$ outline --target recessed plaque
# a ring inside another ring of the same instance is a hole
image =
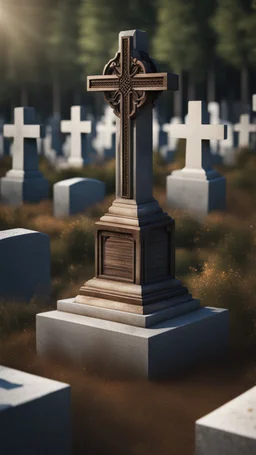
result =
[[[134,239],[132,235],[126,234],[114,233],[116,234],[102,235],[101,239],[102,243],[102,261],[101,274],[109,278],[134,282],[134,270],[135,256]]]

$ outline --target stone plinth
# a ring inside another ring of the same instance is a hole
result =
[[[102,202],[105,196],[105,183],[98,180],[87,178],[73,178],[58,182],[54,186],[53,192],[54,206],[54,216],[59,217],[72,215],[83,211],[94,204]]]
[[[2,366],[0,366],[0,452],[4,455],[55,455],[59,454],[64,455],[71,455],[71,410],[70,387],[69,385],[40,377]]]
[[[48,198],[49,189],[49,185],[47,180],[42,176],[41,172],[37,172],[25,173],[13,170],[10,170],[5,177],[0,180],[0,190],[2,202],[11,205],[18,205],[24,202],[36,203]]]
[[[157,379],[181,370],[205,358],[208,362],[212,356],[221,355],[226,352],[228,343],[228,331],[229,319],[227,310],[211,308],[203,308],[192,311],[188,314],[172,318],[147,328],[130,325],[131,318],[135,316],[130,313],[123,313],[122,320],[126,318],[127,324],[102,319],[101,308],[98,313],[94,313],[95,317],[83,316],[83,307],[71,309],[72,303],[69,299],[66,309],[63,300],[57,307],[73,312],[61,311],[61,310],[37,314],[37,353],[42,354],[60,353],[72,361],[82,363],[95,371],[101,372],[110,371],[123,373],[128,376],[151,379]],[[141,319],[146,319],[142,315]]]
[[[12,229],[0,231],[0,255],[1,259],[0,266],[0,298],[11,298],[28,301],[35,295],[48,297],[50,294],[51,285],[50,268],[50,240],[48,235],[39,232],[23,229]]]
[[[169,206],[176,208],[180,208],[186,211],[203,216],[212,211],[221,211],[226,209],[226,179],[214,170],[207,173],[199,170],[192,171],[185,169],[173,171],[171,175],[167,177],[167,198]]]
[[[256,453],[256,387],[253,388],[209,414],[196,422],[196,455],[251,455]]]

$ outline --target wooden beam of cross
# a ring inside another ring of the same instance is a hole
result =
[[[121,36],[121,42],[120,51],[116,55],[104,68],[103,75],[99,76],[91,76],[87,77],[87,91],[103,91],[107,101],[113,109],[115,114],[120,118],[120,151],[122,171],[122,179],[121,198],[133,199],[133,185],[131,184],[132,172],[132,145],[131,136],[132,120],[136,115],[137,110],[145,103],[151,99],[147,95],[147,91],[152,93],[151,101],[156,97],[157,93],[166,90],[178,90],[178,76],[173,74],[163,73],[158,73],[153,62],[146,53],[141,54],[139,58],[133,56],[133,38],[128,35],[126,36]]]

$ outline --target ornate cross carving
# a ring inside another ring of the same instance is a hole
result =
[[[89,76],[87,79],[87,91],[103,91],[107,102],[113,108],[114,112],[120,119],[120,151],[122,171],[122,179],[121,198],[133,199],[133,188],[131,183],[132,169],[132,151],[131,136],[132,120],[136,115],[137,110],[147,102],[155,103],[154,102],[159,92],[169,89],[176,90],[178,87],[178,76],[166,73],[157,73],[157,69],[153,61],[146,52],[133,52],[132,40],[132,36],[122,36],[120,52],[117,52],[116,56],[108,62],[104,69],[102,76]]]

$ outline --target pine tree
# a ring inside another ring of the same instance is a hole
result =
[[[255,63],[255,52],[256,46],[255,29],[256,23],[255,16],[256,12],[252,0],[219,0],[217,10],[212,22],[218,38],[217,50],[219,55],[230,64],[240,70],[241,76],[241,99],[244,106],[248,104],[249,100],[249,68],[251,64]]]
[[[79,82],[80,76],[80,69],[78,59],[78,27],[77,10],[78,2],[75,0],[61,0],[53,7],[47,35],[47,56],[52,83],[53,95],[53,114],[61,114],[61,90],[64,88],[73,88],[75,84]]]

